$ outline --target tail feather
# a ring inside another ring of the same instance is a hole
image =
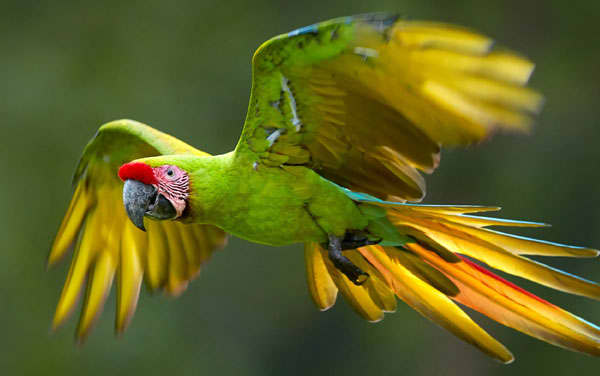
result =
[[[573,257],[595,257],[599,254],[598,250],[561,244],[518,236],[491,230],[481,227],[496,226],[525,227],[541,227],[549,225],[543,223],[511,220],[464,215],[460,212],[453,213],[433,211],[429,208],[416,205],[400,205],[395,204],[383,204],[390,209],[389,216],[396,223],[408,222],[408,226],[417,227],[420,223],[428,227],[431,223],[453,227],[459,233],[464,233],[500,246],[511,252],[520,255],[558,256]]]
[[[370,322],[377,322],[383,319],[384,315],[384,311],[381,304],[376,303],[383,300],[372,296],[373,290],[368,288],[368,283],[358,286],[352,282],[329,261],[329,259],[324,259],[326,260],[325,264],[328,272],[339,290],[339,291],[358,314]],[[372,270],[367,270],[367,272],[372,272]]]
[[[453,227],[457,230],[498,245],[515,254],[524,255],[556,256],[575,257],[595,257],[599,255],[597,250],[561,244],[513,235],[487,229],[476,226],[472,223],[467,223],[477,217],[452,216],[456,218],[444,218],[444,221],[448,226]],[[488,222],[484,226],[498,225],[516,227],[542,227],[548,225],[534,222],[511,221],[492,218],[477,218],[478,222],[483,223]],[[464,221],[465,217],[469,221]]]
[[[389,312],[396,312],[397,304],[394,292],[390,288],[384,281],[385,281],[382,275],[370,264],[366,261],[358,251],[354,250],[348,252],[347,257],[357,266],[374,277],[369,279],[363,284],[372,299],[375,303],[384,313]]]
[[[308,287],[314,302],[321,311],[327,310],[334,305],[337,297],[338,289],[327,269],[325,263],[327,259],[318,243],[305,243],[305,257],[307,277]]]
[[[408,247],[447,275],[459,286],[461,292],[453,299],[505,325],[523,332],[534,337],[562,347],[588,353],[594,355],[600,355],[600,328],[520,288],[467,259],[460,263],[450,264],[445,262],[434,253],[427,250],[417,244],[407,244]]]
[[[498,322],[549,343],[572,350],[600,356],[600,328],[507,281],[465,257],[469,256],[501,270],[565,292],[600,299],[600,285],[550,267],[522,256],[527,255],[590,257],[598,255],[596,250],[574,247],[506,234],[486,229],[487,226],[525,226],[538,227],[538,223],[494,219],[469,216],[464,213],[498,209],[489,207],[453,207],[404,204],[376,201],[367,197],[362,203],[386,208],[388,218],[397,228],[400,233],[416,240],[397,247],[373,245],[344,252],[351,261],[371,276],[362,286],[355,286],[329,262],[326,251],[317,244],[306,244],[307,273],[311,295],[320,309],[326,309],[334,304],[338,289],[356,311],[370,321],[379,321],[385,313],[395,310],[394,295],[423,315],[487,354],[504,362],[512,362],[512,354],[476,324],[453,301],[474,309]]]
[[[550,225],[544,223],[536,222],[512,220],[497,218],[482,217],[478,216],[464,215],[446,214],[448,215],[440,215],[445,219],[457,223],[478,228],[493,226],[527,227],[546,227]]]
[[[405,208],[410,209],[421,212],[430,212],[436,214],[450,214],[461,215],[471,213],[478,213],[496,211],[498,211],[502,208],[495,206],[464,205],[443,205],[409,204],[403,204],[402,206]],[[373,197],[373,204],[378,204],[386,206],[384,203],[378,202],[381,201]],[[390,205],[393,203],[389,203]]]
[[[412,210],[408,211],[397,205],[389,208],[388,215],[393,224],[415,228],[423,233],[429,238],[452,252],[469,256],[484,262],[492,267],[555,289],[600,300],[600,286],[595,283],[548,266],[539,262],[520,256],[518,249],[525,249],[525,254],[538,254],[549,255],[551,250],[558,256],[572,255],[578,250],[593,252],[597,251],[549,243],[534,241],[526,238],[522,239],[496,232],[492,233],[486,230],[450,222],[439,216],[426,213],[419,215]],[[522,248],[514,248],[516,242]],[[506,243],[514,247],[509,248]],[[508,250],[515,249],[514,253]]]
[[[506,363],[513,360],[512,354],[500,343],[493,338],[473,321],[455,304],[445,295],[413,274],[401,264],[396,262],[388,256],[385,248],[377,246],[359,248],[359,251],[366,260],[383,275],[385,281],[400,299],[429,319],[448,330],[465,341],[475,346],[487,354]]]
[[[390,247],[386,247],[386,252],[393,261],[400,264],[414,275],[438,290],[448,296],[456,296],[459,292],[458,287],[447,277],[441,272],[434,268],[417,256],[411,253],[406,252],[402,252]]]

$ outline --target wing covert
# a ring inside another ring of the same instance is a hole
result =
[[[122,183],[116,174],[120,165],[135,159],[160,155],[183,154],[208,155],[172,137],[143,124],[129,120],[120,120],[103,125],[85,149],[73,179],[74,193],[70,204],[51,249],[47,264],[52,265],[62,259],[75,241],[73,260],[54,316],[53,329],[65,321],[76,306],[83,287],[87,282],[87,287],[77,333],[78,340],[83,340],[99,315],[115,276],[117,280],[116,332],[123,332],[135,310],[143,277],[152,290],[163,289],[171,295],[182,292],[214,250],[223,246],[226,241],[226,233],[212,225],[185,224],[175,221],[147,221],[148,232],[139,231],[128,219],[122,204]]]
[[[512,53],[492,50],[491,39],[460,27],[435,23],[402,20],[388,14],[372,14],[336,19],[307,27],[273,38],[258,48],[253,59],[253,83],[248,113],[237,151],[255,159],[257,166],[304,165],[342,186],[381,197],[417,201],[424,197],[425,183],[420,172],[431,173],[438,165],[441,146],[466,145],[480,140],[497,128],[526,131],[542,104],[542,96],[524,86],[533,70],[533,63]]]

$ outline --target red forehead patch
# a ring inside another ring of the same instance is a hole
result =
[[[119,170],[118,174],[121,180],[125,181],[126,180],[131,179],[139,181],[145,184],[156,184],[157,181],[152,168],[148,165],[144,163],[138,162],[130,162],[122,165]]]

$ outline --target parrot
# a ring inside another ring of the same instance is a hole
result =
[[[133,120],[117,120],[102,125],[85,149],[73,176],[73,195],[47,258],[51,267],[72,250],[72,259],[51,326],[56,330],[72,314],[86,286],[75,338],[82,343],[88,336],[116,279],[116,333],[123,333],[133,317],[143,281],[149,290],[176,296],[182,293],[213,253],[225,246],[229,235],[268,246],[303,244],[308,291],[317,308],[323,312],[333,306],[340,293],[360,317],[375,323],[397,309],[398,299],[490,357],[506,364],[515,359],[510,351],[475,322],[461,307],[468,307],[504,325],[550,344],[596,356],[600,356],[600,328],[501,277],[493,269],[571,294],[600,300],[600,285],[536,261],[527,256],[596,257],[600,251],[504,233],[490,227],[544,227],[544,223],[495,218],[479,214],[501,209],[495,206],[422,204],[426,189],[423,174],[431,174],[439,165],[442,147],[461,147],[481,142],[497,131],[528,133],[543,104],[543,95],[527,86],[535,64],[520,54],[495,47],[492,39],[468,28],[439,22],[411,20],[384,12],[331,19],[274,37],[261,45],[253,55],[251,96],[241,136],[233,152],[212,156],[152,127]]]

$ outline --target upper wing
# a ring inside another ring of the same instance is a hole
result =
[[[169,154],[187,154],[208,155],[170,136],[138,122],[127,120],[120,120],[102,126],[85,149],[74,176],[74,194],[50,252],[48,263],[52,265],[64,256],[77,237],[73,259],[56,311],[53,324],[56,329],[69,315],[75,307],[82,288],[88,279],[86,295],[77,333],[80,340],[86,336],[95,320],[101,311],[115,275],[117,275],[117,305],[116,330],[120,332],[124,330],[135,310],[143,275],[151,289],[164,288],[168,293],[176,294],[184,290],[189,280],[197,274],[202,263],[207,260],[214,250],[223,246],[226,240],[226,234],[216,227],[208,225],[184,224],[174,221],[147,221],[147,232],[140,231],[128,219],[122,203],[122,184],[117,175],[119,166],[134,159]]]
[[[496,128],[527,130],[535,113],[541,108],[542,98],[538,93],[524,87],[534,67],[530,61],[509,52],[492,51],[492,41],[488,38],[459,27],[442,24],[399,20],[383,13],[330,20],[278,36],[264,43],[256,52],[253,59],[253,83],[248,113],[237,151],[253,158],[257,165],[278,166],[284,164],[306,165],[328,179],[353,190],[369,193],[382,198],[392,196],[406,200],[419,200],[424,196],[425,184],[418,170],[431,173],[439,163],[440,145],[464,145],[480,140]]]

